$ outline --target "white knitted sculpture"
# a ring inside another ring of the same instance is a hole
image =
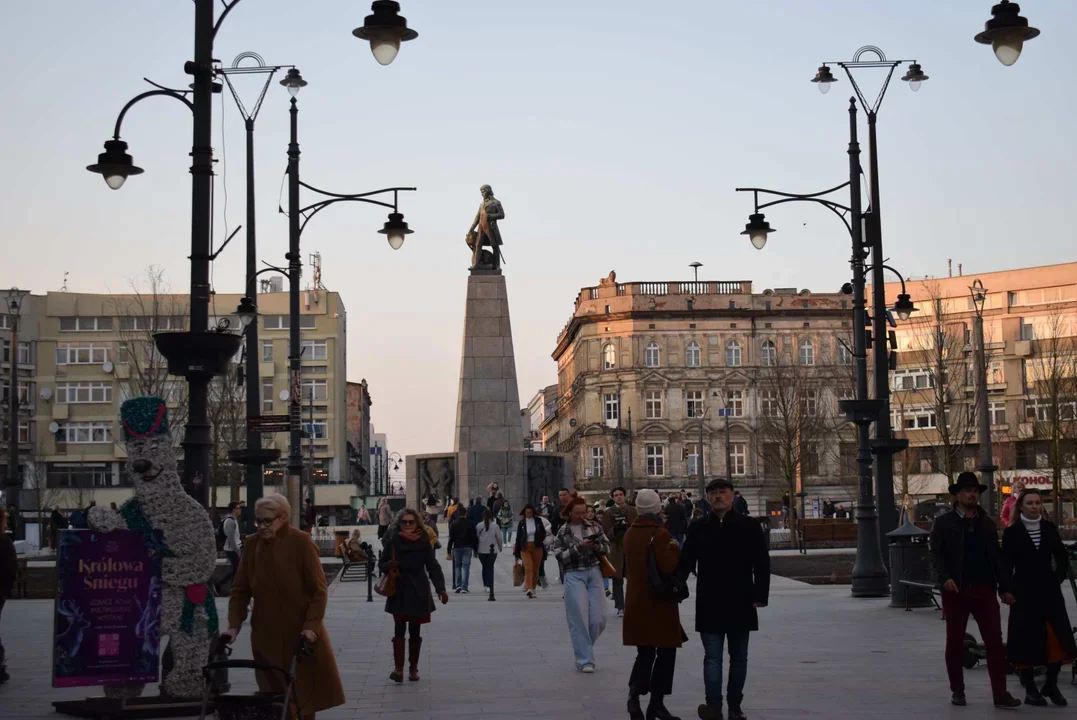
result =
[[[200,698],[204,687],[201,669],[208,662],[209,645],[218,632],[218,620],[213,596],[208,586],[216,566],[217,553],[212,525],[205,509],[183,490],[178,474],[165,401],[158,397],[140,397],[126,401],[121,408],[128,458],[128,471],[134,483],[135,495],[117,511],[95,506],[88,515],[90,528],[105,532],[123,527],[148,534],[153,530],[161,530],[166,548],[162,572],[162,602],[160,634],[169,637],[168,646],[172,655],[172,668],[166,670],[161,683],[161,694],[176,698]],[[142,685],[106,686],[106,695],[113,697],[134,697],[141,694]]]

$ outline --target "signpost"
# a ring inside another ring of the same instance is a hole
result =
[[[291,428],[291,419],[289,415],[261,415],[247,418],[247,431],[263,433],[290,432]]]

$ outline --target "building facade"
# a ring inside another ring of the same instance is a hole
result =
[[[52,292],[33,297],[23,324],[34,328],[27,375],[27,467],[24,473],[24,489],[40,507],[75,507],[124,501],[133,493],[125,470],[126,455],[118,417],[120,404],[130,396],[160,394],[169,403],[178,458],[186,414],[186,380],[168,375],[165,361],[153,346],[153,333],[187,328],[189,299],[184,294],[104,295]],[[304,482],[314,484],[314,503],[320,508],[347,510],[356,491],[349,472],[346,425],[346,314],[338,293],[314,289],[303,294],[301,307],[303,454],[309,470]],[[230,374],[216,378],[211,388],[210,415],[215,445],[211,496],[216,507],[245,497],[241,468],[228,461],[226,451],[244,446],[246,429],[245,390],[239,370],[258,372],[261,383],[260,409],[262,415],[283,415],[288,413],[288,294],[265,291],[258,296],[260,332],[259,358],[244,358],[242,349]],[[216,293],[212,300],[210,326],[237,333],[240,325],[234,314],[240,295]],[[266,489],[281,487],[287,471],[282,464],[264,469]],[[263,438],[266,446],[280,448],[287,458],[288,435],[282,432]]]
[[[597,286],[584,288],[576,298],[573,315],[558,337],[553,356],[558,366],[557,401],[541,426],[544,448],[574,455],[577,489],[602,492],[618,485],[699,492],[701,468],[706,479],[729,474],[757,512],[801,490],[811,498],[848,501],[855,497],[855,447],[852,428],[836,415],[836,402],[852,393],[851,297],[785,288],[754,293],[751,282],[617,282],[613,272]]]
[[[976,312],[970,287],[978,280],[987,291],[983,312],[989,413],[994,464],[998,467],[999,490],[1006,492],[1015,479],[1049,492],[1058,481],[1071,502],[1063,505],[1066,516],[1072,516],[1077,473],[1077,262],[1048,266],[906,282],[906,288],[919,310],[896,330],[897,370],[891,373],[891,412],[895,435],[909,439],[910,449],[895,456],[895,485],[898,493],[914,500],[946,495],[948,485],[961,471],[977,469],[980,439],[975,412],[976,387],[973,328]],[[891,302],[901,290],[900,282],[885,286]]]
[[[372,400],[365,377],[360,383],[348,382],[346,387],[347,403],[347,449],[353,482],[363,496],[371,494],[371,471],[370,460],[371,436],[370,438]]]
[[[522,411],[526,443],[527,448],[533,451],[545,451],[542,433],[542,428],[548,418],[554,414],[558,398],[557,385],[550,385],[538,391]]]

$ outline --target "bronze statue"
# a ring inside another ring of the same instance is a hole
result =
[[[421,461],[419,468],[420,479],[421,499],[432,495],[441,501],[452,496],[455,483],[455,475],[449,459],[429,459]],[[442,465],[440,471],[435,470],[434,463],[440,461]]]
[[[497,222],[505,217],[502,203],[495,198],[491,186],[485,184],[479,189],[484,199],[466,236],[466,243],[472,250],[472,269],[480,268],[487,269],[500,269],[502,256],[501,251],[502,239]],[[484,245],[490,247],[489,251],[483,250]]]

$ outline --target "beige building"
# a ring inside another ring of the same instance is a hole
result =
[[[1077,487],[1077,290],[1077,263],[967,275],[959,276],[911,281],[906,286],[919,311],[897,328],[898,366],[891,375],[893,428],[896,436],[908,438],[911,449],[895,456],[895,484],[897,492],[918,499],[946,495],[948,482],[960,472],[977,468],[980,441],[974,408],[975,388],[973,328],[975,313],[970,287],[978,279],[987,292],[983,315],[988,379],[988,397],[994,464],[1000,468],[1001,486],[1006,491],[1015,478],[1048,491],[1058,476],[1065,492]],[[891,303],[901,289],[900,283],[887,283],[886,292]]]
[[[783,288],[753,293],[752,282],[617,282],[613,272],[596,286],[581,289],[572,316],[558,337],[553,356],[558,366],[558,401],[541,426],[545,449],[573,454],[578,490],[607,490],[619,484],[632,488],[686,489],[697,493],[700,458],[707,479],[726,474],[726,426],[728,422],[729,472],[756,512],[764,511],[764,501],[778,501],[793,483],[811,499],[849,501],[855,494],[853,430],[836,416],[836,400],[851,395],[852,359],[848,347],[852,304],[849,296]],[[782,426],[791,422],[796,433],[782,441]]]
[[[542,432],[542,428],[547,418],[555,412],[558,395],[558,385],[550,385],[538,391],[531,399],[526,407],[522,409],[522,420],[524,428],[525,443],[528,449],[535,451],[541,451],[545,449]]]
[[[99,295],[52,292],[33,298],[34,313],[27,318],[37,330],[31,351],[33,378],[28,378],[31,407],[27,411],[32,447],[24,484],[45,505],[72,508],[94,501],[100,504],[123,501],[132,494],[124,465],[126,456],[121,429],[118,425],[119,404],[136,394],[160,394],[169,402],[180,461],[186,398],[186,380],[168,375],[164,361],[151,342],[155,331],[184,330],[188,321],[188,298],[184,295]],[[356,492],[348,462],[346,422],[346,313],[338,293],[312,289],[301,296],[303,454],[319,508],[348,509]],[[245,387],[237,372],[243,356],[242,348],[232,373],[216,379],[211,387],[210,419],[214,426],[214,483],[217,507],[245,497],[241,468],[227,461],[227,451],[245,445]],[[264,292],[259,295],[259,356],[244,366],[259,373],[261,414],[270,416],[288,413],[288,293]],[[234,314],[241,295],[216,293],[211,302],[210,326],[237,333],[240,324]],[[264,441],[282,450],[281,466],[264,470],[267,489],[281,487],[288,447],[288,434],[279,432]]]

